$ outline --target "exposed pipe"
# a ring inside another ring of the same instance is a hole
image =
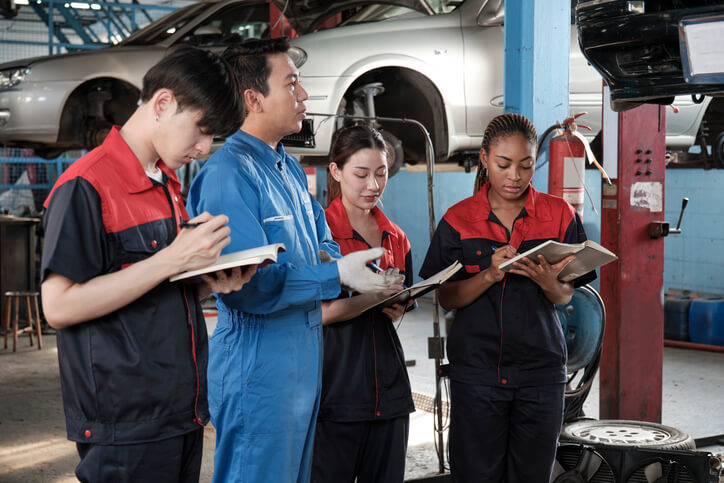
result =
[[[689,342],[664,339],[664,346],[668,347],[672,347],[688,349],[693,349],[724,353],[724,346],[712,345]]]

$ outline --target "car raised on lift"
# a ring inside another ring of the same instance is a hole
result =
[[[402,117],[422,121],[433,138],[436,161],[463,160],[479,147],[483,130],[490,119],[503,111],[503,4],[497,0],[365,0],[286,2],[274,0],[300,36],[292,40],[296,56],[308,56],[300,70],[303,84],[310,95],[306,109],[311,113],[362,115],[374,112],[379,116]],[[122,124],[136,107],[143,74],[169,50],[182,45],[194,45],[219,51],[244,39],[269,35],[269,4],[259,0],[210,0],[184,7],[160,19],[108,49],[21,60],[0,65],[0,144],[34,148],[40,156],[51,157],[69,149],[92,148],[100,143],[112,124]],[[577,46],[576,31],[572,27],[570,66],[570,110],[590,113],[581,123],[591,125],[596,133],[600,127],[601,77],[586,61]],[[347,121],[310,116],[301,135],[288,139],[289,150],[311,162],[328,154],[334,132]],[[676,100],[679,113],[667,119],[667,141],[672,148],[684,149],[693,144],[709,103],[694,104],[688,96]],[[381,127],[396,156],[392,160],[394,171],[404,160],[411,163],[424,161],[424,143],[419,131],[409,126],[382,123]],[[334,28],[321,29],[327,19],[339,14],[343,21]]]

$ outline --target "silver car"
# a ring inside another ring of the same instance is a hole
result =
[[[306,2],[290,2],[285,13],[300,36],[291,42],[307,52],[307,62],[301,66],[302,82],[309,94],[307,112],[359,115],[375,112],[378,116],[403,117],[420,120],[432,135],[437,161],[460,159],[480,146],[482,132],[488,121],[503,110],[503,50],[502,1],[468,0],[461,2],[414,0],[338,1],[310,0]],[[180,9],[144,28],[116,46],[101,50],[23,60],[0,65],[0,145],[34,147],[38,154],[50,157],[70,148],[91,148],[100,143],[112,124],[123,124],[138,103],[142,75],[171,48],[189,44],[218,51],[243,39],[267,35],[269,28],[269,4],[256,0],[225,0],[202,2]],[[571,36],[570,112],[589,111],[583,122],[598,131],[601,115],[601,78],[582,57],[573,28]],[[678,113],[667,117],[667,141],[670,147],[684,149],[693,144],[710,100],[695,105],[688,96],[677,99]],[[290,151],[311,161],[328,153],[333,134],[344,121],[312,116],[301,135],[286,140]],[[423,160],[423,137],[413,128],[392,124],[382,124],[386,136],[397,154],[396,165]],[[325,19],[336,14],[347,17],[338,27],[319,31]],[[283,9],[283,0],[274,0]]]

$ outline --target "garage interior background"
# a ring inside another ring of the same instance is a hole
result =
[[[116,43],[131,32],[134,26],[143,26],[175,9],[193,2],[146,2],[142,5],[116,4],[125,7],[121,13],[111,1],[93,5],[82,2],[53,2],[46,0],[2,0],[2,7],[8,18],[0,18],[0,63],[22,58],[41,56],[76,49],[69,46],[98,48],[103,43]],[[706,170],[699,167],[689,169],[677,167],[666,171],[666,220],[673,220],[679,215],[681,197],[688,196],[690,201],[683,223],[684,229],[681,235],[667,238],[665,246],[664,290],[669,291],[706,295],[724,294],[724,257],[711,255],[724,253],[724,223],[718,216],[722,202],[718,191],[724,182],[724,171],[718,169]],[[410,221],[426,219],[424,173],[404,169],[390,180],[390,186],[385,195],[385,208],[407,233],[416,249],[414,253],[415,265],[419,267],[427,247],[429,238],[425,225]],[[35,158],[32,151],[4,148],[0,153],[2,168],[0,209],[10,210],[18,205],[18,192],[11,194],[10,184],[24,185],[35,184],[41,191],[35,195],[36,208],[53,179],[39,180],[34,183],[18,181],[26,162],[44,163],[48,161]],[[436,213],[439,218],[448,207],[467,196],[472,190],[472,175],[461,172],[438,172],[435,178]],[[600,207],[600,173],[587,169],[584,221],[588,235],[593,240],[600,241],[600,218],[591,207]],[[317,181],[318,199],[324,199],[325,173],[318,169]],[[68,152],[54,164],[66,164],[80,156],[82,152]],[[52,33],[48,27],[48,11],[54,12]],[[88,22],[88,12],[93,12],[97,19],[106,21]],[[668,110],[668,118],[677,115]],[[54,47],[49,47],[49,38],[53,41]],[[540,132],[546,127],[538,125]],[[52,39],[53,33],[60,36]]]
[[[666,170],[665,199],[665,220],[675,222],[681,209],[681,200],[685,195],[690,200],[682,225],[682,233],[665,239],[664,291],[703,296],[721,297],[724,291],[724,220],[721,215],[721,191],[724,181],[724,169],[706,169],[701,165],[693,168],[675,167]],[[73,11],[95,10],[91,4],[22,0],[11,2],[4,0],[6,10],[17,11],[17,16],[0,20],[0,62],[66,51],[68,46],[56,45],[65,43],[79,45],[88,42],[117,42],[124,34],[111,25],[81,25],[81,29],[63,28],[64,41],[53,40],[56,48],[48,47],[48,37],[53,35],[48,28],[48,22],[67,25],[73,23],[68,16],[78,19]],[[402,227],[412,242],[415,267],[420,267],[429,242],[428,227],[420,220],[427,220],[426,195],[426,176],[417,166],[404,167],[390,181],[383,200],[386,213]],[[2,147],[0,157],[0,209],[12,206],[19,194],[31,185],[40,189],[34,200],[35,208],[39,207],[45,190],[52,184],[52,179],[38,179],[37,184],[19,179],[18,167],[46,162],[53,166],[65,166],[79,156],[81,152],[69,152],[57,160],[48,162],[34,157],[33,151]],[[435,210],[438,221],[448,207],[472,193],[474,174],[460,170],[441,169],[435,176]],[[583,220],[589,238],[601,241],[601,177],[598,171],[586,169],[586,189]],[[172,2],[149,6],[130,6],[125,20],[129,25],[135,22],[141,26],[165,14],[170,10],[192,2]],[[317,197],[324,200],[325,173],[323,169],[316,169]],[[536,122],[540,133],[547,127]],[[48,19],[47,8],[56,13]],[[721,427],[711,430],[721,434]],[[669,110],[667,116],[676,116]]]

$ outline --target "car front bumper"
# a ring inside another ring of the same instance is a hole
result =
[[[0,90],[0,144],[19,146],[27,145],[29,147],[40,144],[55,144],[58,139],[60,118],[65,100],[76,84],[75,82],[24,82],[12,88]]]

